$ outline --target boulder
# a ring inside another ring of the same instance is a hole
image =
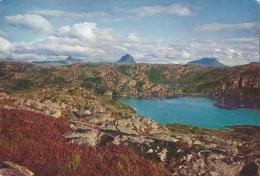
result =
[[[30,170],[25,167],[19,165],[8,161],[3,161],[0,165],[0,176],[34,176],[34,173],[30,171]]]

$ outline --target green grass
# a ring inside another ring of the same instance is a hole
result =
[[[212,136],[224,138],[228,137],[225,132],[224,130],[215,130],[207,129],[196,127],[190,125],[174,124],[166,124],[165,126],[175,135],[182,134],[199,135],[203,135]]]
[[[162,74],[162,70],[159,68],[151,68],[151,69],[147,71],[148,80],[152,82],[153,83],[157,84],[162,83],[167,83],[168,81]]]
[[[13,80],[12,83],[13,87],[12,85],[12,90],[19,91],[27,90],[28,89],[35,88],[39,85],[38,84],[36,81],[27,79],[15,79],[17,80]]]

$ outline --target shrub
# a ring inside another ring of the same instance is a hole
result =
[[[68,82],[64,77],[58,76],[60,77],[56,77],[53,81],[52,79],[51,83],[61,85],[69,83]]]
[[[156,164],[151,161],[147,160],[139,155],[132,149],[126,146],[104,145],[97,148],[87,147],[79,145],[67,143],[63,136],[69,129],[69,123],[63,119],[56,119],[39,114],[23,110],[14,110],[0,109],[0,160],[7,160],[26,167],[34,172],[38,176],[86,176],[99,176],[103,175],[110,176],[124,176],[133,175],[137,176],[154,175],[167,175],[168,172],[162,165]]]
[[[119,71],[120,72],[125,75],[130,75],[131,71],[131,67],[130,69],[129,65],[119,65],[118,69]]]
[[[95,90],[96,93],[102,95],[106,92],[106,89],[101,87],[99,88],[100,87],[96,87]]]
[[[115,99],[120,96],[120,91],[116,90],[114,90],[113,89],[112,94],[113,99]]]
[[[101,82],[101,78],[97,77],[87,77],[82,84],[82,85],[84,88],[93,89],[97,88]]]
[[[136,86],[137,91],[141,92],[142,90],[143,92],[143,87],[145,84],[145,82],[143,81],[137,81]]]
[[[162,75],[162,71],[158,68],[151,68],[147,73],[147,74],[149,81],[151,81],[153,83],[159,83],[157,84],[162,83],[167,83],[167,79]]]
[[[26,79],[16,79],[18,80],[13,80],[12,83],[13,86],[12,87],[13,90],[20,91],[26,90],[37,87],[37,83],[34,81]]]

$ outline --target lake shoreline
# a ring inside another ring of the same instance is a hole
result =
[[[199,93],[193,93],[189,94],[177,94],[169,96],[159,96],[161,97],[153,96],[119,96],[115,98],[121,98],[140,99],[170,99],[174,98],[191,97],[201,97],[210,99],[216,102],[214,105],[219,108],[232,110],[233,109],[245,108],[254,109],[260,109],[260,97],[255,98],[241,97],[235,97],[219,96],[215,96],[207,95]]]
[[[234,126],[247,125],[260,126],[260,113],[259,109],[241,108],[234,109],[220,108],[216,105],[215,100],[209,97],[200,97],[184,96],[186,97],[163,98],[151,99],[145,98],[141,98],[137,99],[132,97],[133,98],[126,98],[121,99],[121,102],[131,107],[141,116],[145,116],[151,119],[156,121],[162,125],[171,124],[176,124],[189,125],[200,128],[213,129],[224,130]]]
[[[173,123],[168,123],[170,124],[166,124],[162,125],[165,126],[167,128],[174,127],[186,129],[189,129],[193,131],[197,130],[210,131],[220,132],[224,132],[227,131],[225,132],[234,131],[240,129],[256,129],[260,130],[260,126],[252,125],[238,125],[226,126],[225,128],[221,129],[216,129],[200,127],[192,125],[183,124]]]

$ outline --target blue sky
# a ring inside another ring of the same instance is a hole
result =
[[[91,0],[14,0],[2,0],[0,3],[0,45],[2,45],[0,52],[0,58],[11,58],[25,60],[42,60],[59,59],[64,58],[70,55],[81,58],[87,61],[112,61],[117,59],[125,53],[129,53],[133,55],[138,62],[169,63],[185,63],[188,61],[202,57],[217,57],[221,61],[229,65],[236,65],[258,60],[258,26],[259,17],[258,10],[259,6],[256,0],[142,0],[133,0],[129,1],[121,0],[101,0],[97,1]]]

